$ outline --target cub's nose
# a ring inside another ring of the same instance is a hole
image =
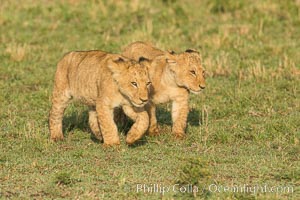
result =
[[[205,89],[205,86],[200,85],[198,86],[202,89]]]
[[[148,98],[138,98],[144,103],[148,101]]]

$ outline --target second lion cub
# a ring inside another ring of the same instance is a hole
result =
[[[52,99],[52,107],[50,112],[49,121],[50,131],[52,140],[59,140],[63,139],[62,126],[62,120],[64,111],[71,99],[77,99],[89,106],[89,123],[92,131],[98,139],[103,140],[105,145],[114,145],[120,143],[116,125],[115,126],[113,112],[114,108],[121,106],[127,116],[129,116],[135,122],[127,134],[126,143],[131,144],[141,138],[148,128],[149,122],[149,118],[147,113],[144,108],[148,101],[149,97],[149,88],[151,83],[148,74],[147,67],[148,61],[134,61],[117,54],[111,54],[101,51],[86,51],[70,52],[63,57],[58,64],[56,73]]]
[[[189,92],[198,93],[205,88],[205,71],[202,66],[199,52],[189,49],[184,52],[179,54],[166,52],[158,49],[148,43],[140,42],[134,42],[125,48],[122,55],[137,60],[142,57],[152,60],[151,65],[149,68],[149,73],[152,84],[152,89],[150,93],[150,102],[147,110],[150,117],[149,135],[154,135],[158,134],[157,122],[155,112],[155,104],[165,103],[171,101],[172,103],[172,118],[173,124],[172,131],[175,135],[175,136],[180,138],[184,136],[185,134],[186,123],[189,110],[188,102],[189,96]]]

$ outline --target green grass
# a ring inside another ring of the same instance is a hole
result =
[[[79,1],[75,0],[57,1],[17,1],[3,1],[0,6],[0,175],[0,198],[20,199],[54,199],[58,198],[81,199],[265,199],[299,199],[300,191],[300,66],[300,4],[298,0],[262,0],[228,1],[212,0],[195,1],[189,0],[137,1]],[[139,144],[134,147],[129,147],[125,144],[124,127],[120,127],[122,145],[117,148],[105,148],[91,137],[87,121],[86,107],[75,103],[67,109],[64,120],[65,141],[56,143],[50,142],[47,122],[54,75],[57,61],[68,51],[98,49],[114,52],[118,52],[129,43],[138,40],[151,41],[162,49],[173,49],[180,52],[188,48],[198,49],[202,55],[204,65],[208,72],[207,89],[199,96],[191,95],[190,104],[191,109],[186,139],[182,141],[175,140],[171,134],[170,105],[160,105],[158,112],[159,124],[163,133],[157,137],[145,136]],[[215,192],[208,190],[211,184],[225,187],[245,184],[249,186],[293,186],[293,193],[271,193]],[[159,193],[149,192],[136,192],[137,184],[159,184],[163,186],[188,185],[189,183],[199,187],[199,192],[166,192],[163,197]]]

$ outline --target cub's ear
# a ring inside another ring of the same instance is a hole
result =
[[[120,56],[118,57],[113,58],[109,60],[108,61],[107,66],[113,74],[119,74],[123,71],[125,70],[126,66],[123,64],[126,62],[125,58],[124,58]]]
[[[175,71],[177,66],[177,64],[176,60],[167,58],[166,61],[166,62],[169,67],[171,71]]]
[[[141,65],[148,67],[150,67],[151,61],[148,59],[144,57],[140,57],[138,61]]]
[[[184,52],[191,53],[195,53],[199,54],[200,53],[196,50],[192,49],[188,49]]]
[[[172,55],[176,54],[176,52],[172,50],[170,50],[166,51]]]
[[[138,61],[139,63],[144,62],[144,61],[149,62],[150,60],[144,57],[140,57]]]
[[[167,64],[172,65],[177,65],[177,64],[176,60],[167,58],[166,60]]]
[[[116,63],[120,63],[125,62],[125,59],[121,57],[119,57],[112,60]]]

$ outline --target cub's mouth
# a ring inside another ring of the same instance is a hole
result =
[[[140,98],[141,99],[134,98],[133,95],[127,94],[123,92],[124,93],[121,93],[123,97],[127,100],[127,102],[136,107],[140,108],[145,106],[149,101],[149,99],[146,99],[144,100]]]
[[[146,105],[149,101],[149,100],[148,96],[140,96],[133,99],[131,99],[132,105],[134,105],[136,107],[142,107]]]
[[[202,90],[202,89],[196,91],[196,90],[189,89],[190,92],[194,94],[200,94]]]
[[[148,102],[144,102],[139,104],[132,102],[131,102],[133,106],[138,107],[144,107],[147,103]]]
[[[205,86],[199,85],[199,87],[196,87],[196,90],[194,86],[193,89],[191,88],[189,88],[189,91],[192,93],[197,94],[201,93],[201,90],[202,92],[205,88]]]

